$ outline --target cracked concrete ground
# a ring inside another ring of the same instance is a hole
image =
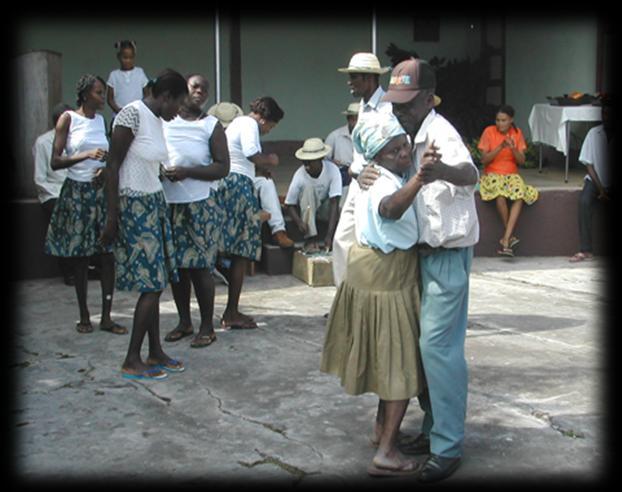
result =
[[[259,274],[247,278],[241,300],[242,310],[258,320],[258,330],[220,332],[216,343],[205,349],[190,349],[188,339],[164,345],[169,354],[184,361],[188,370],[157,383],[122,380],[119,370],[130,338],[102,332],[80,335],[73,329],[78,316],[74,290],[54,278],[14,283],[13,357],[10,372],[15,388],[10,410],[14,446],[12,453],[14,474],[22,480],[89,479],[167,479],[186,484],[212,480],[227,484],[275,482],[280,484],[313,485],[328,483],[374,482],[365,473],[373,452],[368,441],[377,402],[375,395],[347,396],[336,379],[318,371],[325,321],[335,291],[334,287],[311,288],[289,275],[273,276]],[[607,266],[603,259],[572,265],[564,258],[475,258],[471,279],[470,323],[466,345],[470,381],[464,461],[449,482],[530,478],[538,480],[597,480],[605,470],[603,438],[605,431],[605,313],[609,306],[605,287]],[[137,295],[116,292],[112,318],[130,326]],[[166,333],[178,321],[170,289],[161,298],[161,333]],[[414,401],[407,413],[402,430],[416,434],[423,415]],[[94,327],[99,323],[99,282],[89,281],[89,301]],[[215,313],[218,318],[226,302],[226,286],[218,283]],[[198,329],[198,306],[193,300],[193,318]]]

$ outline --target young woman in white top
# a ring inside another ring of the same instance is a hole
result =
[[[168,282],[177,280],[174,250],[166,201],[159,176],[160,166],[169,158],[162,127],[163,121],[171,121],[177,114],[180,106],[188,93],[187,83],[183,76],[172,70],[166,70],[155,79],[149,95],[124,107],[115,120],[113,130],[106,188],[108,214],[102,242],[108,245],[114,244],[118,289],[141,292],[134,313],[134,320],[128,352],[122,367],[122,376],[131,379],[163,379],[167,377],[166,371],[180,372],[184,370],[183,363],[169,357],[161,347],[159,332],[159,299]],[[149,336],[149,355],[144,363],[141,357],[141,347],[147,332]]]
[[[201,314],[201,323],[198,334],[191,342],[191,347],[197,348],[206,347],[216,340],[213,324],[213,315],[215,288],[212,273],[215,267],[218,251],[218,242],[223,216],[217,195],[218,180],[227,176],[229,172],[229,156],[224,129],[216,117],[205,114],[202,109],[208,98],[208,81],[203,75],[194,74],[187,77],[189,94],[174,120],[163,123],[169,158],[165,165],[163,185],[169,208],[180,281],[171,285],[180,320],[178,326],[165,336],[165,341],[176,341],[193,333],[190,309],[191,282],[194,288]]]
[[[88,272],[89,258],[95,255],[101,255],[102,312],[100,329],[117,334],[127,334],[127,329],[113,322],[110,317],[114,284],[114,259],[110,248],[103,248],[98,241],[106,219],[106,205],[103,187],[103,173],[109,145],[106,136],[104,118],[96,112],[103,109],[105,101],[105,82],[101,78],[87,73],[79,79],[77,86],[77,111],[65,111],[57,121],[51,159],[52,170],[67,169],[67,176],[63,184],[59,198],[54,208],[48,229],[45,248],[47,254],[71,259],[74,270],[75,286],[81,318],[75,327],[79,333],[89,333],[93,331],[87,304]]]
[[[222,233],[222,251],[232,257],[228,290],[228,302],[221,320],[221,328],[254,329],[257,325],[251,317],[241,313],[238,306],[245,272],[249,260],[259,261],[261,253],[260,211],[254,187],[255,167],[270,169],[278,165],[279,159],[277,154],[263,154],[260,142],[260,135],[267,135],[285,115],[274,99],[266,96],[254,100],[250,106],[251,112],[246,116],[238,116],[227,126],[226,133],[230,159],[230,174],[221,181],[220,189],[222,200],[222,206],[226,213],[225,221]]]

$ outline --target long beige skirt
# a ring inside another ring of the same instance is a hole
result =
[[[355,244],[349,249],[346,277],[338,289],[331,308],[326,331],[320,369],[324,372],[338,376],[346,393],[353,395],[371,392],[388,401],[409,399],[419,394],[425,385],[418,343],[420,302],[418,280],[418,260],[416,250],[396,250],[389,254]]]

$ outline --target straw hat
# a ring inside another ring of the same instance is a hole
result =
[[[233,103],[229,102],[221,102],[210,107],[207,112],[209,116],[210,115],[216,117],[225,128],[237,117],[243,115],[243,110],[237,105]]]
[[[321,159],[330,153],[332,147],[323,143],[323,141],[319,138],[310,138],[305,140],[303,146],[295,152],[295,158],[302,160],[314,160]]]
[[[342,114],[350,116],[351,115],[358,115],[360,107],[360,103],[358,102],[353,102],[355,103],[350,103],[345,111],[342,111]]]
[[[338,68],[338,71],[344,73],[366,73],[383,74],[388,72],[392,69],[389,67],[381,67],[378,58],[372,53],[356,53],[351,58],[348,67]]]

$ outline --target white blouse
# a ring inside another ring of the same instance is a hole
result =
[[[247,158],[262,151],[260,140],[260,135],[259,126],[256,120],[249,116],[239,116],[232,121],[228,126],[226,130],[226,134],[230,159],[230,172],[237,173],[247,176],[253,180],[255,177],[255,164]]]
[[[168,151],[168,161],[164,166],[187,167],[201,165],[207,166],[213,163],[210,147],[210,139],[218,119],[210,116],[194,121],[187,121],[178,116],[173,121],[163,123],[164,134]],[[188,203],[206,199],[210,196],[211,190],[218,187],[219,180],[208,181],[189,178],[184,180],[172,182],[165,178],[162,183],[168,203]]]
[[[119,194],[135,196],[156,193],[163,190],[159,177],[160,165],[168,160],[168,153],[163,132],[163,121],[153,113],[142,101],[138,100],[126,105],[119,113],[114,121],[114,127],[119,126],[130,128],[134,134],[134,138],[119,171]]]
[[[104,120],[100,114],[95,114],[94,118],[88,118],[79,114],[74,111],[67,111],[70,115],[71,121],[66,143],[65,151],[68,156],[72,156],[79,153],[99,148],[107,151],[109,148],[109,143],[107,139]],[[105,166],[105,162],[91,159],[86,159],[68,168],[67,176],[71,179],[82,182],[90,182],[94,177],[96,170]]]
[[[358,243],[367,246],[378,249],[387,254],[396,249],[407,250],[418,242],[419,236],[417,219],[414,207],[410,205],[398,220],[388,219],[380,215],[379,208],[383,199],[399,190],[407,181],[381,166],[376,166],[381,175],[368,190],[361,191],[356,197],[355,208],[355,231]]]

